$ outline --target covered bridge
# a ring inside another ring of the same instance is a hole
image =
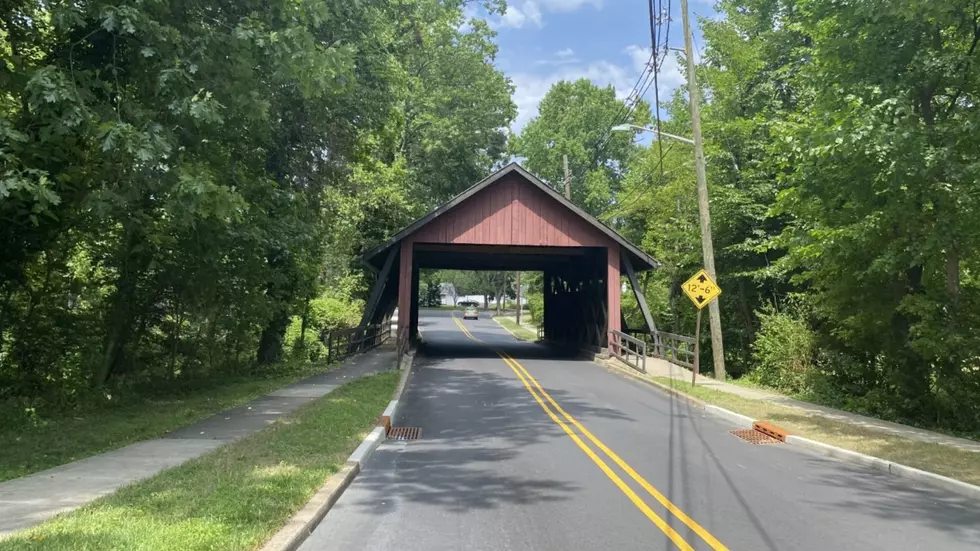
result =
[[[643,312],[649,331],[656,330],[637,284],[635,273],[657,267],[658,263],[616,232],[582,210],[516,163],[511,163],[408,226],[383,244],[365,254],[364,261],[378,276],[365,309],[362,325],[380,322],[398,308],[398,335],[416,336],[418,321],[419,270],[423,268],[473,270],[542,271],[544,276],[544,331],[546,339],[599,347],[606,346],[609,331],[624,329],[621,311],[621,275],[627,276]]]

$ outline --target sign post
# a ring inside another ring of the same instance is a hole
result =
[[[691,300],[697,308],[696,326],[694,352],[694,357],[692,373],[692,386],[696,384],[696,379],[699,368],[700,340],[700,330],[702,309],[715,299],[721,294],[721,289],[708,275],[704,269],[701,269],[682,285],[682,290]]]

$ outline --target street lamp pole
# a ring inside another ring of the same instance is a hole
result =
[[[688,0],[681,0],[681,5],[687,65],[690,108],[691,112],[697,182],[697,189],[703,258],[705,270],[714,281],[718,281],[715,266],[710,220],[709,202],[706,178],[706,169],[700,120],[699,91],[696,83],[695,66],[688,5]],[[726,376],[719,301],[714,300],[709,305],[710,332],[714,364],[715,378],[722,382]]]
[[[693,145],[695,157],[699,218],[704,268],[713,281],[718,281],[715,266],[710,220],[710,211],[706,177],[706,167],[700,121],[699,95],[695,77],[695,68],[687,0],[681,0],[681,5],[685,38],[685,49],[687,65],[693,139],[666,133],[656,129],[629,124],[623,124],[612,127],[611,131],[627,131],[634,130],[651,132],[662,138],[667,138]],[[726,378],[723,342],[721,326],[719,300],[714,300],[708,304],[715,379],[722,381]]]

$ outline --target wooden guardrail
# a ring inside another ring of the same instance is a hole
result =
[[[366,351],[388,341],[391,335],[390,323],[386,321],[379,324],[375,324],[364,327],[341,329],[329,332],[321,338],[327,348],[327,357],[328,363],[335,361],[341,361],[358,352]]]
[[[608,349],[610,354],[626,363],[635,369],[646,373],[646,368],[647,344],[644,340],[636,338],[620,331],[612,330],[609,333],[609,344]]]
[[[695,338],[682,335],[659,331],[653,334],[643,330],[629,330],[628,333],[647,342],[650,355],[690,369],[694,367],[694,352]]]

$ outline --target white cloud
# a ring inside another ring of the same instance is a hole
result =
[[[506,11],[499,19],[490,21],[491,27],[523,28],[526,23],[540,29],[544,25],[542,11],[561,13],[574,12],[587,5],[593,6],[597,10],[601,10],[603,5],[602,0],[527,0],[519,1],[515,0],[508,4]]]
[[[650,54],[650,49],[637,46],[630,46],[623,51],[629,60],[621,64],[600,60],[583,65],[577,64],[560,65],[547,74],[527,73],[518,73],[511,76],[515,89],[514,99],[519,114],[511,127],[516,133],[538,113],[538,106],[553,84],[561,80],[572,81],[585,78],[600,86],[612,85],[620,99],[625,99],[632,90],[642,72]],[[661,102],[667,100],[676,88],[685,85],[686,81],[683,71],[683,67],[672,51],[667,56],[662,63],[658,77]],[[654,94],[651,87],[644,96],[652,104]]]
[[[661,101],[667,100],[674,89],[686,84],[686,78],[682,64],[678,60],[677,53],[671,49],[661,60],[657,77]],[[631,45],[623,51],[630,56],[633,68],[639,74],[643,71],[650,59],[651,48]],[[652,90],[647,95],[652,104]]]
[[[542,14],[535,0],[527,0],[518,7],[516,2],[508,5],[506,11],[500,18],[499,25],[504,27],[521,28],[528,22],[539,28],[543,27]]]
[[[574,55],[574,51],[570,48],[566,48],[555,53],[556,57],[561,58],[568,58],[573,56]]]

